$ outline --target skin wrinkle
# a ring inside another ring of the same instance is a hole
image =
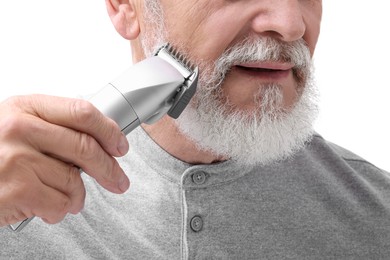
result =
[[[178,12],[184,15],[176,20],[183,22],[182,28],[191,28],[191,31],[187,29],[184,33],[178,34],[173,34],[167,37],[169,42],[173,39],[178,39],[183,38],[192,43],[187,44],[185,41],[179,45],[186,52],[192,52],[191,47],[185,47],[188,46],[198,46],[203,45],[205,52],[200,52],[196,58],[203,57],[202,60],[209,61],[215,60],[222,52],[210,55],[208,50],[216,49],[217,42],[210,42],[214,45],[205,45],[205,38],[209,35],[203,35],[201,31],[209,31],[213,29],[208,27],[206,23],[205,25],[206,18],[211,25],[219,24],[218,28],[223,29],[218,31],[218,34],[226,34],[234,36],[234,35],[238,34],[239,26],[237,26],[237,31],[231,32],[233,31],[224,30],[225,27],[234,28],[234,27],[222,22],[221,17],[236,17],[237,8],[234,6],[230,6],[228,10],[224,8],[219,7],[221,1],[197,1],[189,6],[184,2],[180,2],[179,6],[184,6],[182,11],[179,12],[175,11],[176,16]],[[165,15],[166,17],[173,16],[169,11],[172,7],[168,5]],[[232,44],[239,41],[240,38],[235,39],[231,38]],[[230,19],[232,23],[238,23],[237,19]],[[206,12],[196,12],[197,9],[206,10]],[[197,22],[190,18],[192,17],[197,17]],[[176,24],[168,24],[167,27],[172,27]],[[201,7],[192,7],[197,4]],[[244,31],[242,35],[247,34]],[[202,14],[202,18],[198,16]],[[240,24],[244,24],[243,20]],[[207,60],[203,58],[207,56]],[[195,34],[197,38],[193,37]],[[247,7],[245,10],[249,10]],[[221,20],[221,22],[217,21]]]
[[[237,9],[231,8],[229,10],[223,9],[218,9],[214,11],[216,7],[214,8],[212,7],[213,5],[210,6],[206,6],[207,9],[202,9],[207,11],[208,12],[204,12],[209,22],[218,28],[220,28],[219,32],[218,30],[218,35],[226,34],[235,35],[238,33],[238,30],[233,32],[224,29],[227,27],[231,27],[229,23],[225,23],[219,18],[228,16],[233,17]],[[205,19],[201,19],[201,22],[196,28],[195,34],[197,31],[210,30],[212,29],[207,27],[207,24],[203,25]],[[203,43],[204,42],[204,38],[199,38],[201,39],[195,41],[194,44],[196,46]],[[223,53],[217,53],[215,57],[210,55],[209,60],[209,61],[213,61],[216,58],[222,54]],[[215,48],[212,46],[208,46],[210,47],[204,48],[206,49]],[[234,19],[234,23],[239,23],[239,21],[235,20]],[[214,6],[218,6],[215,4],[214,2]],[[206,34],[205,37],[209,37]],[[210,1],[208,3],[212,2],[214,1]],[[233,19],[230,20],[233,22]],[[204,26],[203,28],[200,26]],[[239,38],[237,38],[238,42]],[[232,41],[234,42],[233,38]],[[197,14],[192,14],[195,15]]]
[[[188,3],[182,2],[176,3],[170,2],[172,5],[167,4],[165,11],[165,17],[171,17],[175,14],[175,19],[173,20],[174,24],[168,22],[168,27],[174,26],[179,20],[183,25],[183,27],[187,28],[191,28],[191,34],[194,34],[201,25],[203,21],[206,16],[206,12],[196,13],[195,15],[195,10],[197,10],[192,7],[195,5],[201,5],[202,1],[197,0],[191,5],[186,4]],[[194,24],[193,20],[187,18],[195,16],[193,15],[198,16],[203,15],[201,19],[198,19],[198,23]],[[206,5],[201,8],[204,10],[210,10],[207,7],[206,9],[207,3],[203,2]],[[172,38],[183,37],[183,35],[172,35]],[[190,39],[186,34],[184,38]],[[186,33],[190,32],[187,29]],[[170,13],[171,9],[173,14]],[[175,10],[179,8],[179,11]],[[164,8],[164,3],[162,5]]]

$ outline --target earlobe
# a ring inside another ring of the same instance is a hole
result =
[[[109,16],[115,28],[119,34],[123,37],[128,40],[133,40],[138,37],[140,32],[140,28],[137,11],[133,1],[129,0],[106,0],[106,5]]]

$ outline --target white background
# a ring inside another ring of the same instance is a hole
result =
[[[4,1],[0,1],[0,100],[15,94],[41,93],[68,96],[91,93],[101,88],[131,64],[131,56],[129,44],[118,35],[113,28],[106,13],[104,0],[71,0],[63,1],[41,0]],[[357,153],[379,167],[390,170],[390,156],[389,152],[390,141],[389,106],[390,86],[389,80],[390,72],[389,29],[390,19],[387,2],[382,0],[323,0],[324,10],[322,32],[315,56],[316,76],[321,93],[321,113],[316,125],[316,130],[326,138]]]

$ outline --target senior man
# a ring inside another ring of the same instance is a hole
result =
[[[37,219],[18,234],[4,228],[0,229],[0,258],[29,259],[241,259],[386,259],[390,254],[390,175],[350,152],[327,141],[313,131],[312,125],[317,113],[315,84],[312,79],[311,59],[319,35],[323,1],[317,0],[235,0],[106,0],[109,15],[119,34],[130,41],[134,63],[149,56],[162,43],[169,42],[201,69],[197,93],[179,119],[164,118],[152,125],[144,125],[129,135],[130,153],[116,161],[112,156],[122,156],[128,151],[128,143],[112,121],[104,117],[86,101],[43,96],[14,97],[1,104],[1,131],[0,202],[0,222],[5,225],[36,215],[48,223],[61,223],[51,226]],[[132,182],[130,190],[124,195],[111,194],[125,192],[129,186],[127,175]],[[88,175],[79,176],[78,167],[82,168]],[[61,221],[67,213],[77,214]]]

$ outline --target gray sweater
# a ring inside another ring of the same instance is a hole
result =
[[[130,190],[123,195],[111,194],[99,186],[89,176],[84,176],[87,193],[85,208],[81,214],[68,216],[58,225],[48,225],[36,218],[20,233],[13,233],[9,228],[0,228],[0,259],[390,259],[390,178],[388,174],[355,155],[331,143],[316,135],[306,147],[289,159],[265,167],[241,168],[232,161],[210,165],[188,165],[170,156],[151,140],[140,128],[129,136],[131,147],[129,154],[119,160],[132,182]]]

